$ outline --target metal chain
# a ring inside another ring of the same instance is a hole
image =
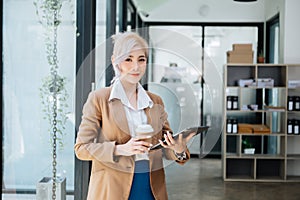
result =
[[[52,187],[52,200],[56,200],[56,181],[57,183],[56,175],[57,169],[56,171],[57,160],[56,162],[57,156],[57,151],[56,153],[57,147],[57,119],[57,88],[58,90],[57,81],[57,70],[58,66],[57,53],[57,22],[58,14],[56,10],[54,11],[53,32],[53,64],[52,71],[51,71],[54,81],[53,101],[53,105],[52,110],[53,110],[52,131],[53,131],[52,138],[53,146],[52,151],[53,149],[52,155],[53,153],[52,168],[53,166],[52,173],[52,182],[53,180]]]
[[[56,137],[57,130],[57,126],[56,128],[57,122],[57,102],[56,93],[54,93],[53,96],[53,122],[52,120],[53,126],[53,136],[52,138],[53,142],[53,146],[52,151],[53,149],[52,155],[53,153],[52,167],[53,167],[52,171],[53,175],[52,179],[53,183],[52,188],[52,199],[55,200],[56,198],[56,164],[57,164],[56,160],[57,156],[56,151],[56,143],[57,135]]]

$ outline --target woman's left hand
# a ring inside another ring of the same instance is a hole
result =
[[[192,133],[190,134],[185,138],[184,139],[182,134],[179,134],[179,137],[175,140],[172,136],[172,135],[168,130],[166,135],[165,133],[164,136],[165,139],[166,143],[165,145],[160,139],[159,141],[161,145],[165,148],[169,148],[178,153],[181,153],[185,151],[186,149],[186,145],[188,142],[196,133]]]

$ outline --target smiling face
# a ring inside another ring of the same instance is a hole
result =
[[[120,72],[120,80],[129,84],[137,84],[145,73],[147,62],[145,51],[141,49],[133,49],[124,60],[119,63],[118,65]]]
[[[115,75],[111,83],[113,84],[116,79],[120,79],[123,83],[130,84],[135,84],[139,82],[145,72],[148,54],[148,45],[146,41],[140,36],[134,32],[127,32],[121,33],[121,32],[112,36],[112,41],[114,45],[111,59]]]

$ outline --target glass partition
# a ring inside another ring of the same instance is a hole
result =
[[[201,59],[202,51],[201,45],[202,39],[202,28],[198,26],[150,26],[149,31],[149,41],[152,55],[148,70],[148,90],[161,96],[164,102],[170,125],[173,131],[177,132],[189,127],[201,125],[201,117],[202,85],[201,81],[202,75],[202,63]],[[194,138],[194,139],[189,148],[192,154],[200,154],[200,134]]]
[[[51,96],[41,96],[41,91],[43,82],[50,73],[49,56],[54,48],[51,42],[53,38],[48,37],[52,32],[40,23],[39,20],[45,20],[41,7],[35,7],[34,3],[41,3],[37,0],[4,0],[3,5],[3,99],[3,103],[2,107],[4,111],[2,141],[3,139],[3,172],[2,199],[5,199],[6,192],[13,193],[35,193],[37,183],[44,177],[52,177],[52,162],[51,127],[47,117],[53,115],[48,112],[42,103],[42,99],[46,97],[46,101],[52,101]],[[65,119],[57,118],[57,123],[63,122],[59,120],[66,120],[64,125],[65,129],[58,130],[58,137],[62,136],[61,140],[57,140],[57,170],[56,175],[62,177],[66,177],[67,190],[74,190],[74,135],[75,131],[74,118],[74,103],[75,67],[75,55],[76,37],[75,16],[76,0],[69,1],[64,1],[60,11],[62,19],[57,31],[57,42],[56,46],[58,66],[58,73],[61,77],[65,77],[65,88],[68,95],[63,97],[64,99],[57,99],[58,103],[57,112],[61,111],[65,113]]]
[[[251,43],[253,52],[253,63],[256,59],[258,39],[258,28],[255,26],[251,27],[235,26],[201,26],[164,26],[154,25],[149,27],[149,36],[153,54],[149,71],[148,83],[150,91],[156,92],[161,96],[165,102],[167,111],[169,105],[169,118],[172,128],[176,130],[182,129],[186,126],[190,126],[194,123],[208,125],[214,124],[204,138],[195,141],[191,147],[193,153],[205,155],[208,154],[221,154],[221,144],[220,137],[223,127],[223,69],[226,62],[226,52],[232,50],[232,45],[236,43]],[[190,102],[183,107],[181,95],[185,95]],[[192,95],[184,94],[187,90],[184,85],[187,85]],[[194,112],[189,112],[190,108]],[[195,101],[197,105],[194,105]]]
[[[252,44],[253,58],[253,62],[256,63],[257,48],[258,40],[258,28],[254,26],[253,27],[249,26],[229,26],[209,26],[205,27],[204,36],[204,77],[208,80],[207,84],[214,89],[210,90],[204,90],[204,99],[208,99],[212,96],[219,101],[223,101],[224,80],[223,79],[224,70],[224,66],[227,62],[227,52],[233,50],[233,44]],[[223,130],[223,122],[222,118],[223,114],[223,103],[216,103],[211,107],[208,106],[207,101],[204,101],[204,115],[211,113],[217,117],[211,120],[218,128],[214,131],[211,132],[217,135],[216,131]],[[218,143],[220,144],[215,146],[213,151],[220,154],[221,150],[221,142],[219,139]],[[205,147],[204,152],[210,151],[210,147]],[[213,108],[213,111],[209,109]]]

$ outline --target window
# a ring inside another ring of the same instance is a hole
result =
[[[32,0],[11,0],[9,1],[3,1],[3,54],[4,58],[3,67],[3,111],[4,109],[3,128],[3,188],[7,190],[23,191],[25,193],[34,191],[38,182],[44,177],[52,177],[52,156],[48,121],[44,120],[45,114],[42,110],[41,100],[39,90],[42,84],[42,80],[49,74],[49,65],[47,60],[45,40],[45,29],[38,21],[38,17]],[[61,14],[63,18],[58,30],[58,36],[57,47],[59,66],[59,73],[66,78],[67,82],[66,86],[69,96],[66,103],[69,106],[66,108],[67,116],[66,127],[64,131],[63,150],[58,149],[57,166],[57,175],[65,176],[67,180],[67,190],[73,190],[74,186],[74,117],[74,94],[75,72],[75,44],[76,38],[75,29],[75,0],[70,1],[65,1],[61,10]]]

